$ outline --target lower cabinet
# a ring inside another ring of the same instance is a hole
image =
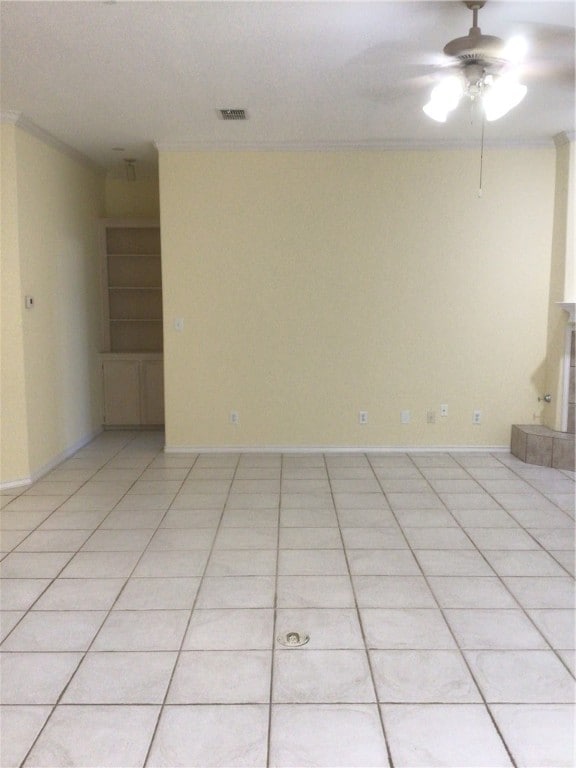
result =
[[[112,353],[102,355],[103,388],[104,396],[104,426],[160,426],[164,424],[163,360],[161,355],[149,354],[117,354]]]
[[[165,420],[164,411],[163,359],[158,360],[149,360],[141,362],[140,377],[141,407],[141,416],[143,425],[163,425]]]

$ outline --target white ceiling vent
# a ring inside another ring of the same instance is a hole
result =
[[[247,120],[247,115],[245,109],[219,109],[218,112],[219,117],[224,120]]]

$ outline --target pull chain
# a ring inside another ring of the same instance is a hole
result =
[[[483,180],[483,166],[484,144],[484,134],[485,122],[485,118],[483,115],[482,121],[481,142],[480,165],[479,182],[478,197],[481,198],[483,194],[483,190],[482,186]]]

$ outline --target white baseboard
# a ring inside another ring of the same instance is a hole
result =
[[[382,454],[391,453],[449,453],[458,452],[477,453],[510,452],[510,445],[486,446],[468,446],[464,445],[446,446],[380,446],[336,446],[332,445],[304,446],[252,446],[227,445],[207,446],[175,446],[165,445],[164,450],[165,454],[220,453],[264,453],[303,454],[322,453],[331,454],[354,453]]]
[[[57,466],[93,440],[99,434],[104,430],[100,427],[84,436],[45,464],[33,472],[29,477],[0,483],[0,491],[19,488],[24,486],[28,486],[37,481]]]
[[[25,486],[31,485],[33,481],[32,482],[31,476],[27,478],[18,479],[1,483],[0,484],[0,491],[8,490],[13,489],[18,489]]]

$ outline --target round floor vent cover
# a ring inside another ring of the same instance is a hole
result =
[[[310,638],[308,634],[297,631],[290,631],[277,637],[277,642],[286,647],[300,647],[308,643]]]

